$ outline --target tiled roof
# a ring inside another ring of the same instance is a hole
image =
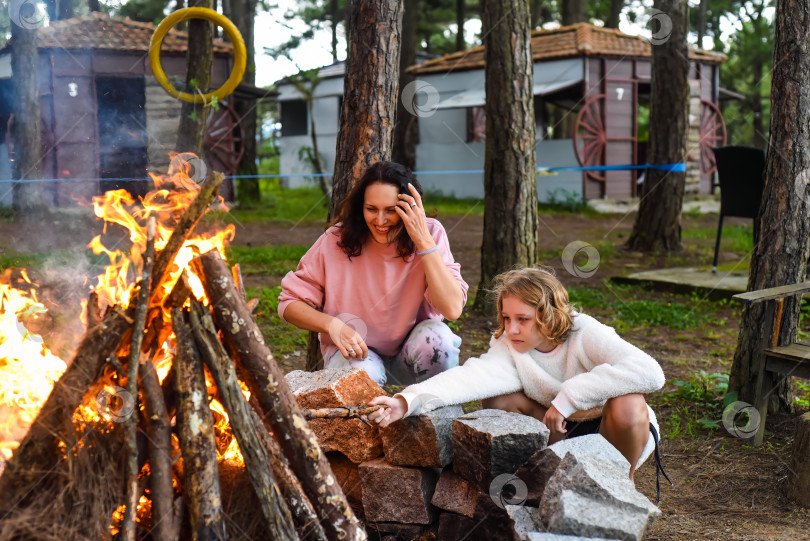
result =
[[[92,12],[87,15],[54,22],[37,30],[38,48],[71,49],[98,49],[122,51],[135,51],[144,52],[148,50],[151,38],[155,28],[152,23],[134,21],[128,18],[116,18],[100,12]],[[187,48],[188,33],[171,29],[165,37],[161,50],[165,52],[185,52]],[[232,45],[216,38],[214,42],[214,53],[232,53]],[[10,41],[0,50],[4,51],[10,47]]]
[[[625,34],[616,29],[598,27],[588,23],[582,22],[552,30],[536,30],[532,32],[531,43],[533,61],[538,61],[580,56],[652,57],[651,45],[641,37]],[[445,55],[439,58],[409,68],[410,72],[419,74],[482,68],[485,63],[485,54],[483,45],[474,48]],[[691,59],[714,63],[725,62],[726,56],[719,53],[694,49],[690,49],[689,55]]]

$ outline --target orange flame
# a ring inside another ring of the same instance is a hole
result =
[[[157,221],[155,247],[158,252],[166,245],[179,217],[199,192],[200,186],[188,176],[195,155],[172,153],[169,175],[162,177],[150,174],[156,189],[137,201],[125,190],[115,190],[93,198],[93,206],[96,216],[104,221],[105,239],[99,234],[88,245],[96,255],[104,254],[110,260],[95,287],[101,309],[117,304],[127,307],[130,301],[130,292],[143,267],[143,254],[146,248],[146,221],[152,215]],[[39,336],[28,332],[23,322],[45,311],[33,291],[28,295],[0,283],[0,470],[30,426],[54,384],[67,367],[62,360],[50,353]],[[229,225],[216,231],[202,233],[184,243],[167,272],[168,277],[162,284],[158,299],[165,298],[193,257],[217,248],[223,255],[226,244],[234,237],[234,227]],[[212,409],[218,417],[217,432],[230,439],[219,459],[243,461],[229,426],[227,414],[219,402],[212,401]],[[109,404],[104,409],[92,401],[79,407],[74,415],[74,422],[115,422],[116,408]],[[171,366],[172,356],[170,345],[173,341],[173,335],[160,349],[154,359],[160,382],[164,380]],[[121,249],[106,237],[110,224],[124,229],[128,237],[128,244]],[[198,299],[205,299],[203,286],[191,272],[189,285]],[[113,398],[117,391],[106,382],[99,385],[99,392]],[[86,322],[86,303],[83,303],[82,320]],[[30,283],[23,270],[22,276]]]

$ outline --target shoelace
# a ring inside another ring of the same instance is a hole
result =
[[[654,457],[656,468],[656,484],[657,496],[656,505],[660,504],[660,497],[661,493],[660,484],[660,476],[662,473],[671,486],[675,485],[668,476],[663,467],[658,442],[659,438],[658,433],[654,425],[650,422],[650,430],[654,438],[655,444]]]

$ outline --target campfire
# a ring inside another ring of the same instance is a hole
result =
[[[44,310],[32,284],[28,292],[11,286],[8,275],[0,286],[0,538],[74,539],[78,538],[127,539],[224,539],[230,537],[285,539],[365,539],[365,534],[332,474],[329,464],[253,319],[237,267],[226,264],[223,249],[235,232],[232,226],[201,232],[203,215],[218,199],[215,193],[225,177],[215,171],[200,185],[188,177],[187,156],[175,155],[168,177],[153,176],[156,189],[137,201],[122,189],[94,198],[94,213],[106,223],[124,227],[130,237],[126,251],[108,247],[100,235],[89,244],[96,254],[106,254],[110,262],[90,294],[82,315],[87,330],[69,363],[50,353],[41,337],[30,331],[32,319]]]

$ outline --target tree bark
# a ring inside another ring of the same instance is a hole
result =
[[[586,8],[584,0],[562,0],[561,12],[562,20],[562,25],[565,26],[584,21],[586,17]]]
[[[806,22],[810,16],[810,0],[779,0],[776,4],[774,27],[774,68],[772,78],[770,140],[766,161],[765,182],[762,201],[757,219],[759,226],[759,240],[754,247],[749,274],[748,291],[796,283],[805,280],[808,257],[808,239],[810,235],[810,203],[806,188],[810,180],[810,86],[806,77],[810,70],[810,58],[807,53],[807,44],[810,39],[810,27]],[[738,392],[739,400],[753,403],[758,373],[758,352],[770,345],[770,310],[761,303],[744,309],[729,381],[729,390]],[[765,383],[776,387],[770,398],[770,409],[788,410],[791,406],[789,379],[766,372]],[[801,303],[792,298],[785,301],[779,343],[783,344],[796,337]]]
[[[211,84],[211,73],[213,61],[213,25],[207,21],[192,18],[189,22],[188,39],[186,85],[185,91],[192,94],[205,93]],[[181,114],[175,151],[180,152],[193,152],[202,159],[204,158],[204,145],[206,122],[211,104],[198,104],[182,101]],[[213,8],[213,0],[189,0],[188,5],[200,7]]]
[[[211,251],[191,261],[192,267],[201,280],[213,311],[215,323],[236,360],[244,368],[245,380],[253,394],[257,396],[262,408],[266,412],[273,431],[318,515],[329,540],[350,539],[364,540],[368,537],[349,506],[341,489],[335,481],[328,461],[289,388],[283,375],[263,339],[261,332],[244,303],[239,300],[238,291],[226,263],[217,251]]]
[[[348,193],[355,180],[359,178],[366,167],[378,161],[390,159],[398,95],[400,40],[402,16],[401,2],[394,0],[351,0],[349,12],[349,37],[343,97],[337,141],[332,196],[329,213],[330,218],[334,216],[337,206]]]
[[[147,422],[147,431],[149,442],[149,478],[153,529],[152,534],[155,541],[174,541],[174,492],[172,482],[171,428],[163,393],[155,367],[151,360],[140,364],[139,369],[143,400]]]
[[[172,312],[172,326],[176,336],[177,345],[173,365],[175,376],[175,390],[178,402],[176,423],[183,460],[183,487],[190,516],[191,536],[194,541],[227,539],[222,511],[220,486],[213,421],[209,405],[202,363],[184,312],[176,308]]]
[[[485,37],[486,79],[486,142],[484,174],[485,202],[484,229],[481,256],[482,274],[474,307],[480,311],[493,311],[484,294],[496,275],[516,265],[533,266],[537,263],[537,231],[538,225],[535,171],[535,122],[533,92],[533,66],[530,45],[530,18],[527,0],[515,0],[508,2],[485,0],[483,5],[482,32]]]
[[[670,17],[672,24],[672,33],[664,43],[652,44],[652,71],[650,127],[648,163],[661,164],[686,163],[687,153],[689,83],[688,82],[689,65],[686,39],[688,28],[688,5],[686,0],[657,0],[655,7]],[[670,252],[681,249],[681,231],[680,218],[685,186],[686,173],[647,169],[640,193],[640,207],[627,246],[632,250],[647,252],[662,251]]]
[[[250,413],[255,426],[261,438],[265,449],[270,457],[270,464],[273,471],[273,475],[278,482],[285,501],[288,502],[299,537],[303,540],[314,541],[325,541],[326,537],[315,512],[299,481],[290,468],[289,462],[284,455],[277,441],[256,411],[260,406],[252,398]]]
[[[456,44],[456,51],[463,51],[466,47],[464,36],[464,26],[466,18],[466,0],[456,0],[456,21],[457,25]]]
[[[38,80],[38,54],[36,44],[37,28],[24,28],[11,21],[11,63],[14,93],[12,132],[14,143],[14,178],[21,181],[42,179],[41,113],[40,108]],[[23,215],[36,219],[46,208],[43,192],[43,184],[38,182],[14,184],[13,202],[15,210]]]
[[[252,100],[234,100],[234,106],[235,110],[240,119],[244,132],[244,138],[242,142],[244,153],[237,167],[237,174],[242,175],[258,175],[256,160],[257,102]],[[233,20],[243,37],[248,61],[243,79],[246,84],[255,85],[256,68],[254,58],[255,49],[254,38],[254,22],[256,14],[257,0],[232,0]],[[261,196],[258,178],[237,179],[237,192],[239,200],[260,203]]]
[[[229,423],[241,451],[246,471],[256,494],[267,526],[270,538],[276,540],[297,540],[290,511],[282,497],[270,468],[270,458],[265,450],[250,414],[250,407],[244,397],[232,362],[219,340],[209,311],[197,299],[191,299],[190,320],[197,347],[215,382],[229,419]]]
[[[707,26],[707,18],[706,20],[707,12],[708,0],[700,0],[698,9],[696,25],[697,37],[697,45],[699,48],[703,48],[702,41],[703,43],[703,38],[706,34]],[[755,79],[757,82],[759,79]]]
[[[136,303],[127,374],[126,389],[130,396],[137,400],[138,394],[137,377],[140,361],[141,347],[144,334],[148,306],[151,290],[151,272],[154,259],[156,226],[155,217],[149,217],[147,227],[146,249],[143,258],[143,264]],[[125,541],[134,541],[136,536],[136,522],[137,508],[139,496],[138,483],[139,474],[141,469],[138,462],[137,431],[138,420],[136,415],[130,415],[124,421],[127,458],[126,463],[126,506],[121,528],[121,538]]]
[[[26,435],[6,465],[0,481],[0,509],[10,509],[15,506],[24,504],[24,500],[30,489],[57,466],[62,454],[59,448],[59,441],[72,438],[75,431],[72,419],[73,413],[81,403],[90,386],[94,382],[109,356],[113,354],[126,330],[132,325],[132,320],[116,306],[107,315],[102,322],[85,335],[67,369],[56,383]]]
[[[624,6],[624,0],[611,0],[610,5],[610,11],[608,20],[606,22],[605,26],[609,28],[618,28],[620,20],[620,15],[622,10]]]
[[[393,135],[392,160],[405,166],[412,170],[416,168],[415,150],[418,133],[418,125],[417,116],[410,114],[403,104],[403,99],[398,99],[397,104],[396,121]],[[414,80],[414,76],[407,72],[407,68],[416,63],[416,28],[418,20],[418,8],[419,0],[404,0],[403,9],[399,79],[399,88],[403,89]]]
[[[794,474],[788,476],[786,487],[786,494],[792,501],[802,507],[810,507],[810,412],[801,416],[796,424],[790,468]]]

